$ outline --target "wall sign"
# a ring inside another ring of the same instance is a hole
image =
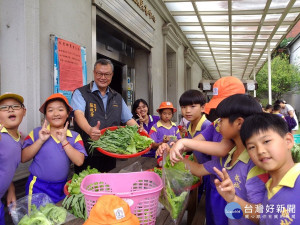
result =
[[[146,17],[147,16],[155,23],[156,20],[154,15],[153,15],[151,10],[147,8],[149,7],[148,6],[144,4],[143,0],[133,0],[134,3],[144,12],[145,12]]]
[[[70,103],[72,93],[75,89],[84,85],[87,83],[86,55],[86,48],[65,40],[55,37],[54,44],[54,93],[63,93],[68,99]]]

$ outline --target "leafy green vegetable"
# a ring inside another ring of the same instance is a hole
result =
[[[294,144],[293,148],[291,149],[292,157],[295,163],[296,163],[300,162],[300,144]]]
[[[35,205],[32,205],[32,212],[31,210],[30,216],[26,215],[19,221],[18,225],[46,225],[61,224],[65,222],[67,214],[67,212],[64,208],[56,206],[53,204],[49,203],[44,206],[41,206],[39,211]]]
[[[176,220],[183,209],[188,193],[189,193],[188,188],[199,181],[198,177],[192,175],[183,162],[176,163],[173,167],[172,165],[169,156],[167,156],[165,162],[163,169],[165,174],[165,180],[164,195],[160,195],[160,202],[167,208],[170,213],[172,218]],[[193,156],[189,156],[189,160],[193,160]]]
[[[42,205],[40,208],[40,212],[44,214],[47,218],[55,224],[61,224],[66,220],[67,212],[63,207],[58,207],[52,204],[48,203],[49,204],[45,204],[47,205],[43,207]]]
[[[110,130],[106,130],[104,134],[100,136],[99,140],[89,142],[91,146],[90,153],[92,153],[93,152],[95,148],[99,147],[109,152],[119,154],[134,154],[139,152],[145,149],[150,146],[153,141],[152,139],[145,136],[140,135],[138,132],[138,127],[136,126],[126,126],[124,127],[120,127],[117,129],[113,131]]]
[[[161,178],[162,176],[162,170],[160,168],[154,167],[153,172],[154,172],[160,176]]]
[[[82,193],[80,191],[80,186],[82,181],[84,177],[90,174],[95,174],[100,172],[95,168],[90,168],[90,166],[88,166],[86,170],[84,170],[78,174],[73,174],[72,180],[71,183],[66,183],[66,184],[68,187],[68,193],[69,191],[70,195]]]
[[[173,219],[177,219],[179,215],[182,210],[183,206],[183,204],[188,193],[187,191],[183,191],[179,196],[176,196],[173,190],[170,186],[170,184],[167,184],[166,187],[166,191],[168,203],[170,204],[171,210],[171,216]]]
[[[81,193],[79,194],[74,194],[70,196],[68,196],[63,200],[62,205],[64,208],[69,209],[70,213],[79,218],[83,218],[85,220],[87,219],[87,215],[85,203],[85,199],[83,194]]]
[[[182,172],[188,174],[186,175],[190,174],[190,171],[186,169],[186,167],[184,163],[183,162],[179,162],[175,164],[173,165],[175,166],[172,166],[169,155],[168,154],[164,167],[168,169],[169,168],[170,168],[181,171]],[[200,180],[200,178],[196,176],[193,176],[193,181],[192,185],[198,183]],[[194,154],[190,155],[188,159],[192,161],[194,161],[194,159],[193,155]],[[178,182],[183,183],[187,182],[185,180],[181,180],[178,176]]]
[[[84,195],[81,193],[80,188],[81,183],[84,177],[88,176],[87,175],[99,173],[99,171],[95,168],[90,168],[90,166],[88,166],[86,170],[84,170],[78,174],[73,174],[72,180],[71,183],[67,183],[68,187],[68,191],[70,195],[65,197],[63,201],[62,206],[66,209],[68,209],[71,213],[77,217],[82,218],[86,220],[87,218],[86,208],[85,203]]]

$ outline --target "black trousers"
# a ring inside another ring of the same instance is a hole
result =
[[[116,160],[115,158],[99,153],[101,154],[88,155],[90,156],[86,157],[84,162],[82,166],[74,166],[75,172],[75,173],[79,174],[81,171],[86,169],[89,164],[90,168],[95,168],[99,170],[99,172],[108,172],[116,167]]]

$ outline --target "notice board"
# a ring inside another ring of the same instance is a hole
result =
[[[61,93],[67,97],[70,103],[71,102],[71,98],[73,91],[77,88],[87,84],[86,54],[86,48],[66,40],[59,38],[55,36],[54,41],[54,93]]]

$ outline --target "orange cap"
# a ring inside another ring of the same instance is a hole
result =
[[[210,110],[214,108],[217,108],[218,104],[223,100],[228,97],[235,94],[245,94],[245,88],[243,83],[238,78],[231,76],[227,76],[229,77],[223,77],[219,79],[214,83],[213,88],[213,95],[212,99],[205,105],[204,113],[209,114]]]
[[[175,109],[177,108],[174,108],[172,103],[170,102],[162,102],[157,110],[158,113],[160,111],[158,110],[165,109],[172,109],[174,114],[177,110]]]
[[[44,114],[45,112],[45,106],[48,101],[55,99],[60,99],[64,101],[68,107],[70,112],[72,112],[73,108],[69,105],[68,100],[65,96],[60,93],[57,93],[50,95],[43,104],[40,108],[39,111]]]
[[[138,225],[140,224],[138,219],[135,215],[131,213],[129,205],[122,199],[120,197],[113,195],[104,195],[97,199],[96,205],[95,204],[90,212],[89,218],[87,220],[84,224],[85,225],[115,225],[113,224],[120,225]]]

